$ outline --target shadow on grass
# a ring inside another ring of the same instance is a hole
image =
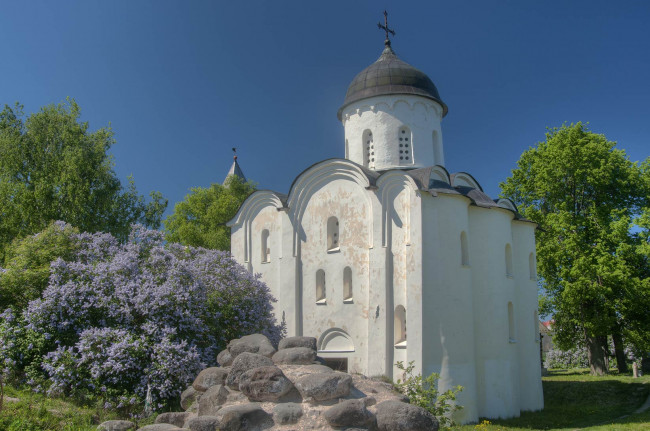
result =
[[[492,424],[513,427],[518,427],[531,429],[580,428],[610,423],[622,416],[631,414],[643,403],[650,393],[650,386],[641,382],[637,383],[623,382],[615,378],[601,377],[594,381],[581,373],[575,376],[583,376],[586,380],[544,380],[543,385],[545,404],[544,410],[537,412],[523,412],[520,417],[506,420],[492,420]],[[625,422],[630,423],[636,420],[643,422],[647,420],[645,415],[628,417]],[[571,373],[562,373],[562,377],[572,377]]]

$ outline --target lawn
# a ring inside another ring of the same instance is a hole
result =
[[[591,431],[618,430],[650,430],[650,411],[635,415],[631,414],[642,405],[650,394],[650,375],[635,379],[628,375],[613,374],[603,377],[590,376],[587,370],[573,370],[571,371],[552,371],[549,376],[543,378],[545,409],[539,412],[524,412],[520,417],[507,420],[491,420],[491,425],[468,425],[455,428],[460,431],[479,430],[493,431],[500,430],[564,430],[587,429]],[[621,419],[625,414],[631,416]]]

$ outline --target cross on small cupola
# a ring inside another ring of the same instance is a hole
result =
[[[391,44],[389,37],[389,33],[390,34],[395,37],[395,31],[389,28],[388,26],[387,15],[388,15],[386,9],[383,14],[384,14],[385,23],[384,24],[378,23],[378,28],[385,31],[386,38],[384,42],[386,46],[390,46]]]

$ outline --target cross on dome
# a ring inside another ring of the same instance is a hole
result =
[[[385,20],[384,26],[380,23],[377,24],[379,29],[381,29],[385,31],[386,37],[385,42],[384,42],[386,46],[390,46],[391,44],[389,37],[389,34],[395,36],[395,31],[389,28],[388,26],[387,15],[388,15],[386,10],[383,12]]]

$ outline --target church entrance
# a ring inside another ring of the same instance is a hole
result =
[[[323,358],[324,364],[325,365],[331,368],[336,371],[347,372],[348,372],[348,358]]]

